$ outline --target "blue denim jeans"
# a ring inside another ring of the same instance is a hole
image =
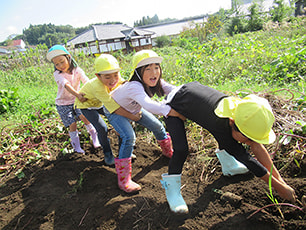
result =
[[[131,157],[132,153],[136,140],[136,136],[132,126],[129,119],[120,115],[113,113],[112,114],[104,107],[103,107],[105,115],[108,118],[109,122],[119,134],[122,141],[120,146],[119,153],[119,159],[122,159]],[[143,109],[142,110],[142,118],[138,121],[136,123],[140,124],[152,131],[157,140],[162,140],[167,138],[167,134],[163,125],[154,115]]]
[[[106,124],[101,116],[101,115],[105,115],[104,114],[102,107],[101,109],[81,109],[82,114],[87,118],[87,119],[95,128],[96,129],[99,141],[103,149],[104,153],[112,153],[112,152],[108,137],[107,138],[108,129]]]

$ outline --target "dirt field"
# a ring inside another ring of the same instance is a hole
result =
[[[161,174],[166,173],[169,160],[161,155],[161,152],[155,140],[138,136],[134,152],[138,158],[133,163],[132,175],[134,180],[141,184],[142,189],[138,194],[130,195],[125,193],[118,188],[115,168],[104,165],[102,150],[93,150],[90,144],[84,144],[87,155],[74,153],[63,155],[60,151],[52,153],[53,159],[45,160],[35,164],[28,165],[24,171],[26,176],[20,180],[15,177],[8,177],[5,181],[1,181],[0,194],[0,228],[5,230],[20,229],[53,229],[57,230],[70,229],[192,229],[259,229],[263,230],[280,229],[306,229],[306,214],[294,207],[286,206],[281,206],[281,212],[274,207],[268,207],[250,217],[255,211],[264,206],[272,203],[266,194],[268,187],[264,182],[250,174],[227,177],[222,175],[221,166],[213,152],[204,155],[196,153],[195,147],[190,143],[190,156],[185,164],[182,176],[182,193],[191,213],[187,215],[178,215],[171,213],[167,204],[165,193],[160,184]],[[304,159],[299,169],[294,163],[281,172],[287,183],[295,189],[299,200],[306,192],[306,168]],[[219,189],[225,192],[231,192],[242,197],[242,202],[237,204],[223,199],[212,189]],[[116,154],[119,146],[112,130],[110,136],[113,149]],[[279,202],[283,202],[281,198],[274,193]],[[204,160],[208,156],[212,157],[210,161]]]

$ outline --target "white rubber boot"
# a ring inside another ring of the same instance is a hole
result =
[[[78,132],[79,131],[72,131],[74,132],[69,132],[70,137],[72,146],[73,146],[74,150],[75,151],[79,153],[83,153],[84,155],[85,151],[81,148],[80,143]]]
[[[101,145],[98,139],[97,132],[93,125],[91,123],[87,125],[85,125],[85,126],[87,130],[91,137],[93,144],[94,148],[98,148],[102,146]]]
[[[223,176],[231,176],[239,174],[244,174],[248,172],[250,172],[249,171],[245,165],[238,161],[231,155],[224,150],[216,150],[216,154],[221,164]]]
[[[162,174],[162,178],[161,183],[163,188],[165,189],[167,200],[171,210],[175,213],[180,213],[185,214],[189,212],[186,204],[182,196],[180,191],[181,187],[181,174],[175,174],[169,175],[165,173],[166,174]]]

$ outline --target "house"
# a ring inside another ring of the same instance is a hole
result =
[[[0,47],[0,54],[10,54],[14,51],[20,52],[24,52],[26,51],[25,46],[26,48],[26,45],[22,39],[18,39],[20,40],[13,40],[8,43],[8,46],[4,47]]]
[[[151,38],[152,38],[152,45],[155,46],[156,44],[156,39],[159,37],[164,36],[173,37],[178,35],[182,32],[184,28],[188,28],[192,22],[195,23],[202,23],[206,21],[208,19],[203,16],[200,16],[196,17],[173,21],[171,22],[147,25],[135,28],[138,29],[145,29],[154,32],[154,33]]]
[[[24,50],[26,45],[25,44],[23,40],[21,39],[17,40],[13,40],[11,44],[9,45],[12,46],[18,49],[19,50]]]
[[[91,54],[108,53],[114,51],[122,50],[124,52],[129,52],[132,50],[150,49],[152,46],[151,37],[154,33],[150,31],[141,29],[134,28],[121,24],[110,24],[106,25],[93,25],[92,28],[85,32],[68,41],[67,45],[79,51],[83,51],[86,55]]]

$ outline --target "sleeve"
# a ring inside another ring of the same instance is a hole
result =
[[[170,112],[171,108],[169,105],[163,104],[159,102],[157,102],[151,99],[146,93],[141,83],[137,82],[133,82],[133,84],[130,84],[130,85],[127,92],[130,97],[132,98],[145,109],[150,112],[154,114],[165,116]]]
[[[83,68],[82,70],[79,66],[77,69],[80,76],[80,79],[82,82],[84,84],[89,81],[89,79],[83,70]]]
[[[58,86],[64,88],[67,83],[69,83],[69,82],[66,78],[61,76],[61,74],[57,71],[55,71],[53,75],[54,75],[54,78]]]
[[[167,95],[173,90],[177,87],[169,83],[162,79],[161,80],[161,85],[166,95]]]

